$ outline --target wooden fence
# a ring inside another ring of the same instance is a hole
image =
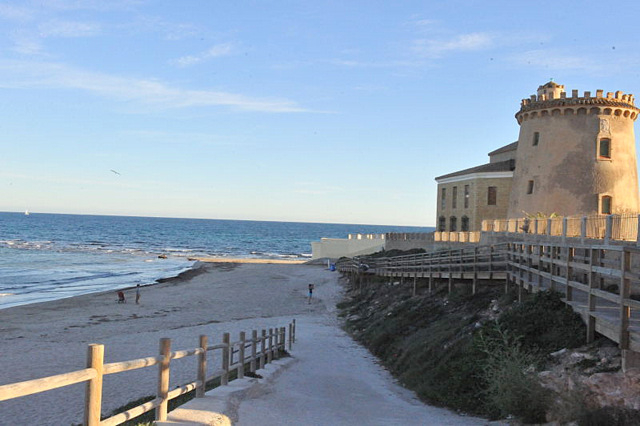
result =
[[[474,246],[464,248],[409,255],[390,257],[363,257],[339,261],[336,266],[340,272],[351,273],[366,273],[389,277],[414,278],[414,293],[415,295],[418,278],[428,278],[429,291],[432,291],[435,279],[448,278],[449,291],[452,291],[454,279],[467,279],[471,280],[473,294],[475,294],[478,281],[482,279],[502,279],[506,278],[507,260],[506,251],[507,247],[506,243],[490,246]]]
[[[482,225],[482,232],[488,232],[528,234],[546,235],[588,239],[603,239],[607,241],[639,241],[638,225],[640,220],[640,214],[620,214],[616,215],[599,215],[544,218],[526,218],[491,220],[483,220]]]
[[[508,284],[517,285],[520,293],[524,289],[534,292],[542,290],[555,290],[563,293],[565,302],[581,315],[587,326],[587,341],[593,341],[595,331],[618,343],[623,350],[630,349],[640,353],[640,303],[637,299],[640,295],[640,249],[635,247],[625,246],[561,245],[517,242],[508,244],[508,263],[509,267]]]
[[[279,356],[280,351],[286,350],[287,342],[287,328],[281,327],[277,329],[262,330],[260,336],[255,329],[248,339],[245,332],[240,332],[238,341],[230,341],[230,333],[223,333],[222,343],[209,345],[207,336],[200,336],[198,348],[171,352],[171,340],[167,338],[160,339],[160,355],[126,361],[104,364],[104,345],[92,344],[88,346],[87,364],[85,369],[53,376],[0,386],[0,401],[7,400],[43,392],[79,383],[86,382],[86,390],[84,424],[90,426],[105,426],[118,425],[155,409],[155,420],[166,421],[169,401],[181,395],[195,390],[196,397],[204,397],[206,384],[210,381],[219,378],[222,386],[229,384],[230,372],[236,370],[238,378],[243,378],[248,364],[249,371],[253,373]],[[158,366],[158,386],[157,395],[155,399],[101,421],[102,386],[103,376],[154,366]],[[198,356],[196,380],[169,390],[170,369],[171,361],[190,356]],[[220,351],[221,368],[208,374],[208,352],[213,357],[213,351]],[[290,350],[295,340],[295,318],[288,326],[288,346]]]
[[[513,285],[517,286],[520,300],[524,291],[556,290],[562,293],[564,302],[581,315],[587,327],[587,340],[591,342],[597,332],[618,343],[625,359],[628,351],[640,352],[640,271],[640,248],[635,246],[567,243],[545,243],[531,239],[492,246],[479,246],[421,254],[383,258],[365,257],[339,261],[337,267],[339,271],[359,275],[374,274],[382,276],[414,278],[413,294],[416,295],[416,282],[418,278],[429,278],[429,291],[431,291],[434,278],[448,278],[451,293],[454,279],[471,280],[474,295],[478,280],[482,278],[490,279],[505,278],[505,292]]]

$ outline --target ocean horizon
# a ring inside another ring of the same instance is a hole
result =
[[[84,294],[152,284],[159,279],[173,277],[191,268],[194,262],[189,258],[208,257],[279,259],[309,259],[311,255],[311,242],[325,238],[345,238],[350,234],[379,234],[389,232],[431,232],[433,227],[397,226],[211,219],[191,219],[135,216],[110,216],[44,213],[0,212],[0,309],[20,305],[64,298]]]

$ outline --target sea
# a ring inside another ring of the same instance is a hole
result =
[[[257,221],[84,215],[0,212],[0,309],[70,297],[84,294],[152,284],[161,279],[176,276],[192,267],[195,257],[260,258],[277,259],[311,259],[311,241],[318,241],[322,238],[347,238],[348,234],[379,234],[389,232],[431,232],[434,228],[422,227]]]

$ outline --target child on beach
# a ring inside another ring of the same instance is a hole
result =
[[[308,298],[308,302],[310,305],[312,297],[313,294],[314,284],[311,284],[311,282],[308,286],[309,295]]]
[[[139,304],[140,298],[140,284],[137,284],[136,289],[136,296],[135,303],[138,304]]]

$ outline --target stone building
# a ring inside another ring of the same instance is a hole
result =
[[[479,230],[483,219],[492,218],[502,218],[506,217],[508,207],[516,155],[517,141],[489,153],[490,161],[486,164],[445,175],[436,178],[438,185],[437,221],[436,230],[441,231],[472,231]]]
[[[536,95],[522,101],[520,110],[515,114],[521,130],[517,141],[489,153],[490,160],[487,164],[437,177],[437,231],[478,231],[484,219],[518,218],[533,213],[568,215],[614,214],[639,211],[638,182],[634,130],[633,126],[640,110],[634,104],[634,95],[597,90],[595,96],[586,91],[582,97],[573,89],[571,97],[567,97],[564,87],[551,81],[539,87]]]

